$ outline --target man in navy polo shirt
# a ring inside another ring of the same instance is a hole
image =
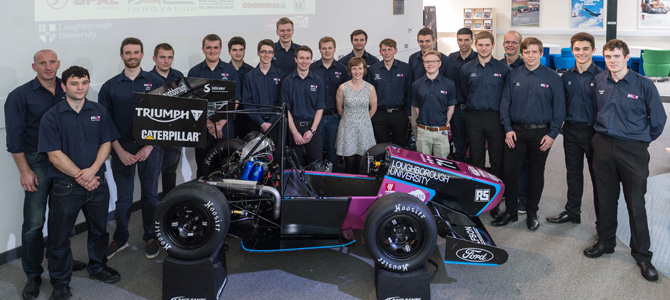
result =
[[[257,48],[257,54],[259,57],[259,62],[258,66],[248,73],[245,77],[243,88],[243,96],[242,100],[243,104],[253,104],[273,106],[281,106],[280,96],[281,86],[281,81],[284,76],[283,72],[271,64],[274,53],[274,43],[268,39],[264,39],[259,42]],[[252,125],[253,130],[259,130],[264,133],[269,130],[273,122],[275,122],[278,116],[273,114],[269,114],[257,113],[248,115]],[[277,149],[281,149],[282,145],[278,134],[282,128],[280,123],[272,130],[271,135],[277,145]],[[267,110],[269,109],[248,105],[246,109],[257,110]]]
[[[504,40],[503,44],[505,52],[505,56],[500,61],[504,62],[513,69],[524,65],[523,60],[519,53],[519,48],[520,44],[523,39],[521,34],[514,30],[509,30],[504,36]]]
[[[175,146],[164,146],[159,149],[161,157],[161,178],[163,195],[165,195],[176,186],[176,172],[182,153],[183,147]],[[183,73],[171,67],[174,60],[174,49],[169,43],[162,43],[155,46],[153,60],[156,66],[149,72],[164,78],[166,83],[175,81],[179,77],[184,77]]]
[[[240,97],[243,97],[243,87],[246,74],[252,70],[252,66],[244,62],[246,46],[246,42],[244,38],[237,36],[230,38],[228,45],[228,51],[231,58],[230,64],[237,70],[239,79]],[[234,115],[235,125],[235,136],[242,139],[252,130],[250,127],[250,121],[247,115],[243,114]],[[238,109],[243,109],[243,107],[238,107]]]
[[[502,226],[518,220],[517,210],[519,190],[519,178],[524,156],[528,155],[528,197],[526,205],[528,216],[526,222],[528,228],[534,232],[539,226],[537,212],[544,184],[544,170],[549,151],[555,139],[560,132],[565,116],[565,100],[563,87],[559,75],[554,71],[540,64],[543,49],[541,40],[531,37],[525,39],[520,46],[525,65],[510,71],[503,92],[500,109],[500,119],[506,133],[504,151],[503,174],[503,180],[506,186],[505,195],[506,212],[491,222],[495,226]]]
[[[349,60],[354,57],[359,57],[364,59],[367,65],[368,70],[375,63],[379,62],[379,59],[365,50],[367,44],[368,36],[366,32],[362,29],[358,29],[353,31],[350,35],[351,43],[353,48],[351,52],[340,59],[339,62],[343,65],[348,67]],[[365,80],[372,83],[369,74],[365,76]]]
[[[465,97],[459,93],[457,96],[458,102],[455,108],[453,116],[451,120],[451,131],[454,144],[454,149],[453,158],[458,161],[465,162],[466,160],[466,154],[468,147],[468,141],[466,134],[464,115],[466,108]],[[462,65],[477,58],[477,52],[472,50],[473,34],[471,30],[467,28],[462,28],[457,31],[457,43],[460,49],[448,55],[455,70],[456,76],[455,81],[457,85],[461,78],[458,75],[458,71]]]
[[[326,106],[323,112],[320,124],[320,131],[321,137],[326,153],[326,159],[333,164],[332,171],[337,173],[339,169],[335,145],[339,123],[341,118],[336,107],[336,92],[340,85],[349,79],[348,68],[333,58],[336,51],[336,41],[331,37],[327,36],[319,39],[319,50],[321,54],[321,59],[311,64],[309,71],[323,78],[324,84],[325,102]]]
[[[66,94],[66,101],[61,101],[44,114],[40,127],[39,151],[48,154],[49,160],[48,179],[54,183],[50,196],[48,227],[49,233],[47,253],[49,274],[54,290],[50,299],[69,299],[71,295],[69,285],[72,275],[72,267],[73,263],[69,237],[80,210],[85,214],[88,232],[88,241],[87,245],[89,257],[88,271],[92,278],[108,283],[117,282],[121,278],[117,271],[107,266],[106,247],[109,237],[106,228],[107,215],[109,206],[109,191],[105,178],[105,161],[110,153],[112,140],[117,138],[112,131],[111,119],[105,107],[97,103],[86,100],[89,86],[89,72],[82,67],[74,66],[63,72],[62,87]]]
[[[141,61],[144,55],[142,42],[138,38],[129,37],[122,41],[120,49],[120,56],[124,63],[124,70],[104,83],[98,95],[100,104],[106,107],[119,134],[119,138],[112,142],[112,153],[111,166],[114,179],[117,189],[117,197],[115,213],[116,225],[112,241],[107,250],[107,259],[111,257],[128,246],[129,233],[128,226],[133,198],[135,169],[137,169],[141,185],[141,201],[145,248],[145,254],[147,258],[152,259],[158,256],[159,250],[153,227],[153,217],[158,201],[158,178],[161,170],[160,151],[152,145],[139,145],[132,135],[133,117],[133,93],[137,92],[142,93],[164,84],[164,79],[141,69]]]
[[[407,145],[407,128],[409,120],[411,106],[410,99],[410,90],[412,82],[412,78],[410,68],[407,63],[394,59],[397,52],[397,44],[395,40],[388,38],[381,41],[379,45],[380,49],[379,51],[384,61],[373,64],[370,69],[369,72],[372,83],[377,93],[377,109],[372,118],[372,123],[377,143],[392,143],[403,147]]]
[[[487,147],[488,143],[489,160],[491,167],[491,173],[499,178],[502,178],[503,151],[505,136],[504,130],[500,122],[499,108],[505,81],[510,70],[506,64],[493,58],[491,54],[495,46],[493,35],[487,31],[481,31],[474,42],[477,50],[477,58],[463,65],[459,71],[459,83],[460,93],[466,102],[467,108],[465,115],[465,128],[470,147],[470,156],[471,164],[482,169],[485,168]]]
[[[202,51],[205,56],[205,60],[191,68],[188,73],[188,77],[195,77],[222,80],[236,81],[235,98],[238,102],[241,97],[241,88],[240,81],[237,70],[231,65],[222,61],[220,57],[222,42],[221,38],[215,34],[209,34],[204,37],[202,41]],[[195,155],[197,167],[197,177],[202,176],[207,174],[202,174],[202,166],[204,162],[204,158],[208,151],[216,144],[216,140],[234,137],[234,125],[232,120],[221,114],[216,114],[207,120],[207,126],[209,133],[207,137],[207,146],[204,148],[195,148]]]
[[[456,102],[456,89],[453,81],[443,76],[439,71],[441,63],[439,51],[429,50],[423,55],[422,62],[424,63],[426,74],[415,81],[412,85],[412,98],[411,102],[417,114],[418,135],[416,141],[417,151],[426,154],[444,158],[448,156],[450,151],[448,135],[449,124],[453,113]]]
[[[292,37],[294,33],[294,23],[288,17],[281,17],[276,23],[276,33],[279,39],[275,44],[275,51],[272,63],[274,66],[281,70],[287,75],[294,71],[296,68],[295,55],[296,49],[300,46],[292,41]]]
[[[645,197],[650,157],[647,149],[650,143],[661,135],[667,120],[666,114],[657,89],[652,81],[630,70],[627,65],[630,55],[627,44],[620,40],[614,39],[607,42],[603,47],[603,54],[608,71],[596,75],[595,80],[594,95],[596,107],[595,135],[592,140],[593,152],[593,167],[599,204],[598,239],[592,246],[584,250],[584,255],[590,258],[595,258],[614,251],[616,240],[618,201],[622,185],[630,224],[631,237],[630,241],[631,253],[641,270],[641,276],[650,281],[658,281],[658,273],[651,262],[653,254],[650,250],[650,239],[645,206]]]
[[[580,32],[571,37],[571,47],[577,63],[561,76],[566,96],[566,117],[562,128],[566,170],[567,190],[567,200],[564,211],[557,216],[546,218],[549,223],[580,223],[580,219],[584,176],[583,172],[584,166],[584,157],[586,156],[588,168],[593,186],[594,205],[597,225],[598,207],[597,195],[592,166],[593,152],[591,141],[595,133],[594,127],[596,114],[593,97],[595,76],[604,71],[593,63],[592,56],[595,51],[595,41],[593,36],[585,32]]]
[[[322,159],[322,141],[319,132],[319,124],[325,107],[325,93],[324,82],[322,78],[309,70],[313,54],[311,49],[306,46],[300,46],[295,53],[296,54],[295,61],[298,67],[283,80],[281,90],[281,101],[287,105],[288,112],[287,113],[289,129],[291,136],[287,137],[289,146],[295,150],[298,157],[299,161],[303,161],[303,154],[307,155],[305,161],[307,165],[317,160]]]

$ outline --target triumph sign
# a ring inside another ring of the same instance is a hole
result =
[[[202,147],[206,146],[206,114],[208,101],[203,99],[184,98],[152,94],[136,93],[134,101],[135,105],[133,119],[133,137],[141,144],[167,146]]]

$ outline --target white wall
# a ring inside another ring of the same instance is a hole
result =
[[[92,87],[88,97],[94,101],[103,82],[122,71],[122,63],[118,55],[121,39],[126,36],[135,36],[141,39],[145,45],[145,55],[142,66],[146,71],[154,66],[151,57],[155,44],[168,41],[176,49],[174,67],[186,73],[190,67],[205,59],[200,49],[202,37],[210,32],[219,34],[226,44],[228,39],[234,35],[240,35],[247,40],[247,61],[253,65],[257,65],[256,45],[260,39],[268,38],[277,41],[274,25],[280,15],[272,15],[233,19],[229,17],[209,18],[207,27],[195,27],[184,18],[154,19],[135,20],[132,26],[118,20],[110,20],[110,27],[97,33],[96,38],[77,40],[55,47],[37,38],[37,25],[34,21],[33,1],[18,1],[0,0],[4,7],[13,7],[0,11],[0,25],[3,35],[3,45],[0,49],[0,103],[4,104],[7,94],[17,86],[34,78],[35,74],[30,67],[34,53],[41,48],[53,48],[58,54],[61,61],[61,71],[74,64],[88,68],[91,73]],[[393,2],[386,0],[355,1],[351,0],[336,1],[317,1],[316,15],[300,16],[302,22],[297,26],[293,41],[309,46],[318,53],[317,44],[321,36],[330,35],[336,39],[338,46],[336,57],[347,54],[351,49],[349,38],[350,32],[361,27],[369,34],[368,52],[378,55],[378,42],[387,37],[396,39],[399,49],[398,58],[406,61],[410,54],[418,50],[415,40],[415,34],[422,26],[422,1],[405,1],[405,15],[393,15]],[[21,235],[23,192],[20,186],[18,172],[9,153],[0,150],[0,189],[3,194],[0,215],[0,254],[21,245]],[[0,139],[5,142],[4,109],[0,115]],[[228,62],[227,50],[221,57]],[[140,189],[136,183],[136,200]],[[321,56],[315,53],[315,60]],[[107,20],[97,21],[104,24]]]

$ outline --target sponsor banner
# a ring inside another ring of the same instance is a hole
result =
[[[206,122],[207,100],[175,97],[151,94],[135,93],[134,98],[133,123],[133,135],[139,144],[147,145],[170,146],[199,147],[205,147],[207,138]]]
[[[223,16],[312,14],[316,12],[316,0],[34,0],[36,22],[82,20],[117,19],[134,19],[180,17]]]

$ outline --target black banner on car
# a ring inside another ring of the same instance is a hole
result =
[[[141,93],[134,93],[133,125],[133,136],[138,143],[144,145],[199,147],[205,147],[207,135],[206,122],[208,101],[201,99],[192,99]]]
[[[208,106],[206,117],[209,118],[217,111],[227,111],[234,110],[235,97],[236,91],[236,81],[208,79],[191,77],[179,77],[174,81],[167,83],[146,93],[177,97],[204,99],[208,101],[207,108]],[[223,119],[228,116],[222,116]]]

